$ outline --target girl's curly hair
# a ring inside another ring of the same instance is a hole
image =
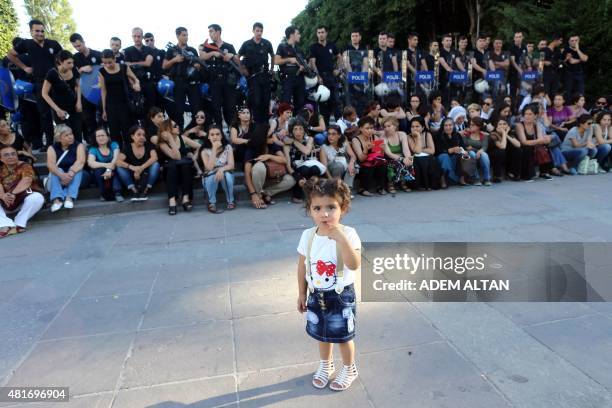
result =
[[[323,197],[330,197],[336,200],[340,205],[341,210],[343,214],[349,211],[351,200],[351,194],[349,186],[338,178],[327,179],[323,179],[316,177],[312,177],[304,184],[303,189],[305,193],[305,208],[307,213],[309,213],[312,200],[312,198],[316,196]]]

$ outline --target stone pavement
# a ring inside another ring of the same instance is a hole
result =
[[[250,210],[244,203],[234,212],[211,216],[200,204],[193,213],[171,217],[159,211],[33,222],[28,233],[0,240],[0,385],[37,386],[69,386],[72,396],[70,404],[21,404],[25,407],[313,407],[465,407],[602,408],[612,406],[612,303],[359,303],[358,310],[357,361],[361,376],[348,392],[316,391],[309,382],[318,360],[316,345],[304,332],[304,317],[296,312],[296,243],[310,220],[299,207],[283,202],[265,211]],[[612,174],[522,183],[504,183],[490,188],[472,187],[438,192],[399,194],[395,197],[356,199],[344,223],[356,227],[363,241],[534,241],[612,241]]]

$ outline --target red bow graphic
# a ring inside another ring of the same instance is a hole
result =
[[[325,273],[328,277],[332,277],[334,274],[337,266],[331,263],[327,264],[320,260],[318,261],[317,262],[317,272],[319,275],[323,275]]]

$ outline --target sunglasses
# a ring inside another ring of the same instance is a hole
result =
[[[483,105],[484,106],[489,106],[492,104],[488,102],[484,102]]]
[[[154,41],[154,39],[148,38],[143,40],[145,41],[143,42],[150,42]]]
[[[198,119],[205,119],[205,116],[203,115],[196,115],[195,118]]]
[[[608,103],[605,101],[597,101],[596,104],[599,105],[604,106]]]
[[[594,122],[590,121],[585,123],[587,124],[585,125],[590,126],[594,124],[592,123]]]

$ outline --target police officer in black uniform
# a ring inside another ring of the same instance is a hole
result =
[[[184,110],[186,97],[188,97],[192,114],[195,115],[198,110],[202,109],[201,97],[199,88],[200,80],[199,70],[202,66],[199,62],[197,50],[187,45],[188,37],[188,30],[184,27],[178,27],[175,31],[178,40],[178,44],[166,51],[165,58],[162,66],[164,70],[169,70],[170,79],[174,81],[174,98],[175,102],[171,114],[174,120],[182,130],[184,125]]]
[[[452,37],[449,33],[442,36],[439,60],[438,58],[439,66],[438,70],[439,76],[439,89],[441,93],[444,106],[450,106],[451,89],[450,78],[450,73],[453,72],[453,61],[455,58],[455,53],[452,49]]]
[[[43,82],[49,70],[55,67],[55,57],[63,49],[57,41],[53,40],[45,39],[45,31],[44,24],[39,20],[30,20],[29,25],[32,39],[25,39],[17,43],[15,48],[11,49],[7,55],[9,60],[23,70],[33,77],[35,98],[37,102],[37,106],[41,128],[46,137],[46,146],[53,144],[53,125],[52,118],[49,106],[44,100],[41,95]],[[38,134],[32,141],[32,149],[40,149],[42,146],[42,134]],[[17,57],[21,54],[28,54],[31,62],[31,66],[27,66]]]
[[[222,126],[224,118],[228,126],[234,118],[236,109],[237,87],[241,74],[237,69],[239,62],[235,49],[233,45],[222,41],[221,36],[222,28],[217,24],[212,24],[208,26],[211,43],[206,42],[200,46],[200,57],[208,62],[208,69],[210,76],[209,83],[212,102],[212,114],[213,120],[217,125]]]
[[[330,97],[328,101],[321,104],[321,111],[327,127],[332,112],[337,121],[341,118],[340,104],[338,92],[337,77],[340,74],[338,68],[341,64],[341,55],[334,43],[328,42],[327,39],[328,32],[327,27],[322,25],[317,28],[316,33],[318,41],[310,46],[309,59],[310,66],[317,71],[320,82],[330,90]]]
[[[115,58],[116,63],[121,64],[121,65],[125,64],[125,57],[123,53],[121,52],[122,42],[120,38],[116,37],[111,37],[109,45],[110,49],[113,51]]]
[[[257,21],[253,26],[253,38],[243,43],[238,53],[240,55],[242,66],[246,69],[246,73],[248,84],[248,104],[251,111],[254,115],[254,119],[256,123],[267,123],[269,115],[269,109],[271,94],[270,72],[273,72],[274,66],[274,52],[271,43],[267,40],[262,38],[263,25]],[[270,56],[270,66],[268,62],[268,56]]]
[[[150,72],[153,83],[156,84],[161,79],[164,74],[164,71],[162,67],[163,61],[165,57],[165,50],[155,48],[155,39],[153,34],[149,32],[144,34],[144,41],[145,45],[149,48],[153,57],[153,62],[149,68],[149,72]],[[155,88],[155,101],[154,106],[162,108],[165,108],[166,104],[162,97]]]
[[[409,85],[408,90],[411,95],[416,94],[422,96],[424,94],[420,86],[416,85],[416,72],[422,69],[424,57],[423,52],[418,47],[419,38],[418,33],[414,32],[408,33],[408,47],[406,51],[407,61],[407,67],[406,77]]]
[[[77,51],[74,55],[74,64],[80,74],[86,74],[92,72],[92,66],[97,65],[101,65],[102,61],[102,55],[100,51],[95,50],[88,48],[81,34],[77,33],[73,33],[69,39],[72,45]],[[82,97],[82,111],[83,135],[86,141],[91,144],[95,142],[94,138],[95,132],[98,126],[97,114],[99,107],[93,104],[86,99]]]
[[[155,106],[156,92],[156,86],[150,71],[150,67],[152,66],[154,59],[152,50],[147,46],[143,44],[143,30],[138,27],[132,28],[132,37],[135,45],[129,47],[124,50],[125,60],[139,80],[144,99],[144,111],[142,116],[137,118],[144,125],[144,120],[151,107]]]
[[[278,45],[274,60],[274,63],[280,66],[281,94],[281,102],[292,103],[296,112],[301,110],[302,106],[304,105],[305,91],[304,73],[305,67],[298,62],[298,58],[304,63],[306,62],[301,51],[297,46],[300,40],[300,33],[296,26],[288,26],[285,31],[285,37],[286,41]]]
[[[347,56],[348,64],[345,68],[348,72],[366,72],[368,69],[368,63],[367,59],[368,55],[368,51],[366,47],[361,44],[361,34],[359,30],[355,29],[351,31],[351,43],[346,47],[345,52]],[[353,105],[360,116],[364,108],[365,108],[369,98],[366,92],[366,84],[347,84],[347,105]]]

